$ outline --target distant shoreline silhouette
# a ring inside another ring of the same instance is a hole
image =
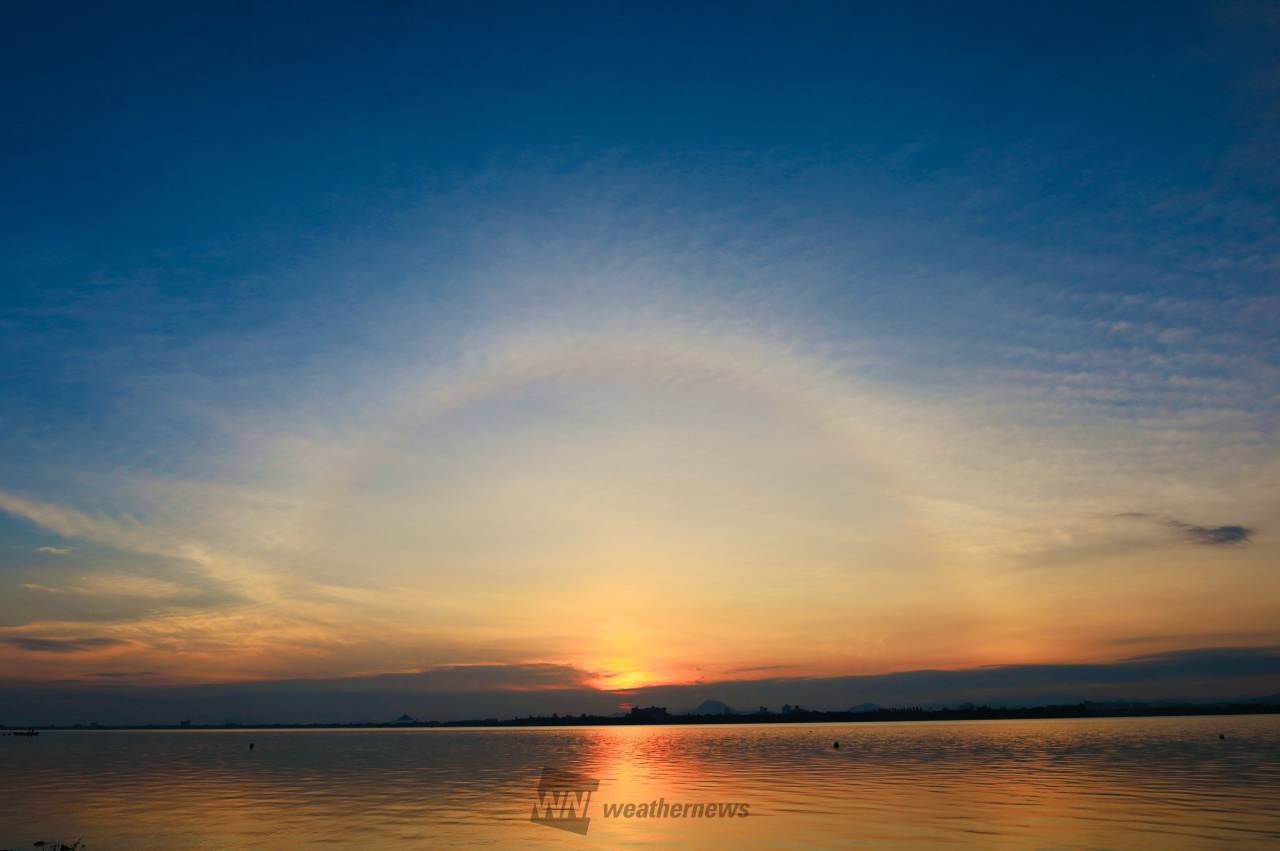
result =
[[[670,713],[663,707],[634,707],[630,713],[606,716],[585,714],[517,717],[508,719],[487,718],[446,721],[413,719],[406,715],[388,722],[324,723],[233,723],[201,725],[185,721],[178,724],[113,725],[91,724],[63,725],[21,725],[20,730],[179,730],[363,728],[404,729],[411,728],[520,727],[797,723],[824,723],[983,720],[1010,720],[1137,717],[1169,717],[1280,714],[1280,703],[1235,703],[1164,705],[1133,703],[1080,703],[1029,707],[1003,707],[979,706],[956,708],[901,707],[846,711],[811,710],[788,705],[783,712],[756,711],[695,714]],[[0,725],[4,735],[13,735],[18,728]]]

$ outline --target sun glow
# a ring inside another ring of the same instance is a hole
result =
[[[625,670],[608,672],[600,675],[591,681],[592,686],[599,689],[612,691],[625,690],[659,684],[662,680],[649,671],[639,670]]]

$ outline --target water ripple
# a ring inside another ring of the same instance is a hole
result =
[[[546,765],[569,767],[601,780],[592,804],[590,842],[631,847],[1106,847],[1264,847],[1280,838],[1280,717],[1100,719],[886,724],[645,727],[526,730],[405,730],[106,732],[47,733],[35,739],[4,740],[6,792],[0,820],[0,847],[30,847],[35,839],[84,837],[94,849],[270,849],[316,845],[333,848],[492,846],[559,847],[567,835],[528,822],[540,771]],[[604,819],[603,804],[658,801],[743,803],[751,807],[748,819]]]

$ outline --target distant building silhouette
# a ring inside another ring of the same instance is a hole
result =
[[[648,723],[667,720],[671,717],[665,707],[652,706],[644,708],[638,706],[634,706],[626,717],[628,721]]]

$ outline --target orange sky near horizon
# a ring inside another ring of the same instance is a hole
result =
[[[1150,436],[1129,425],[1057,433],[1021,426],[996,404],[975,408],[946,398],[904,397],[762,336],[697,334],[675,322],[590,332],[560,329],[495,336],[469,365],[394,385],[381,416],[309,430],[244,431],[238,462],[213,479],[131,478],[118,489],[119,507],[90,513],[4,492],[0,508],[52,538],[32,560],[57,567],[57,580],[32,572],[18,586],[22,605],[49,613],[0,630],[0,678],[14,682],[102,676],[143,684],[369,675],[459,665],[552,663],[572,667],[581,684],[603,689],[774,676],[823,676],[1020,663],[1103,661],[1186,647],[1275,643],[1274,546],[1262,538],[1237,546],[1200,546],[1178,525],[1225,518],[1260,525],[1271,482],[1260,475],[1251,482],[1186,469],[1140,473],[1115,465],[1115,457]],[[102,611],[89,621],[65,613]]]

